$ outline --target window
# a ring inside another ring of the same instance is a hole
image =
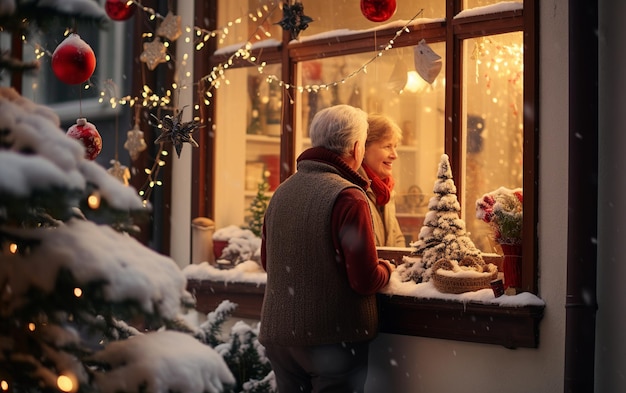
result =
[[[311,114],[321,107],[340,102],[353,104],[369,111],[382,111],[392,116],[405,132],[396,169],[397,190],[400,195],[398,214],[408,239],[415,240],[420,227],[418,218],[425,213],[424,201],[431,195],[440,153],[449,155],[463,216],[475,242],[485,253],[498,251],[482,223],[475,219],[474,201],[483,194],[501,186],[511,188],[524,187],[524,217],[522,290],[537,293],[536,240],[537,160],[536,156],[537,88],[536,0],[501,2],[485,0],[432,0],[420,3],[399,2],[396,14],[386,23],[370,23],[360,14],[359,0],[344,0],[336,2],[307,2],[303,13],[315,20],[293,41],[287,32],[272,46],[258,46],[251,51],[256,61],[234,61],[232,68],[245,67],[248,71],[228,70],[248,77],[264,62],[281,65],[273,73],[262,67],[266,75],[275,76],[283,88],[282,127],[279,142],[281,181],[294,172],[296,155],[307,147],[307,130]],[[192,215],[215,217],[222,211],[219,194],[223,185],[211,171],[212,155],[209,151],[195,178],[201,178],[194,192],[196,200],[214,199],[215,203],[197,203]],[[421,41],[442,58],[442,68],[430,85],[419,78],[414,84],[414,52]],[[212,125],[219,124],[223,96],[233,95],[220,88],[214,92],[216,99],[207,109],[207,122]],[[212,68],[228,57],[221,52],[211,58]],[[529,319],[534,330],[540,314],[530,313],[521,317]],[[218,9],[226,2],[231,10],[235,7],[230,1],[218,0]],[[246,87],[238,89],[239,98]],[[215,139],[221,138],[217,128]]]
[[[215,89],[215,124],[217,128],[215,156],[216,187],[227,192],[228,198],[213,191],[216,221],[239,225],[245,222],[244,216],[257,173],[266,174],[261,168],[274,168],[270,173],[276,180],[275,164],[265,162],[280,153],[282,179],[294,171],[295,158],[307,145],[308,122],[316,111],[331,104],[349,103],[369,111],[381,111],[393,117],[403,130],[404,137],[395,171],[399,218],[408,241],[416,240],[432,187],[440,154],[449,154],[464,219],[475,243],[485,252],[500,252],[499,248],[491,239],[491,230],[474,216],[474,202],[483,194],[502,186],[510,188],[524,187],[525,195],[532,195],[533,171],[524,170],[533,166],[532,124],[525,124],[524,110],[529,114],[535,106],[530,98],[536,81],[525,77],[534,73],[524,50],[524,31],[532,28],[532,16],[524,17],[523,2],[465,1],[447,2],[433,0],[417,7],[407,2],[398,2],[397,12],[388,23],[377,24],[350,10],[359,9],[359,0],[346,0],[329,4],[307,3],[304,13],[314,19],[296,40],[287,39],[286,44],[277,38],[276,24],[281,15],[276,3],[218,2],[220,23],[238,20],[231,37],[227,36],[211,63],[214,68],[247,42],[265,39],[268,44],[255,46],[253,60],[237,61],[228,72],[227,81],[238,88]],[[251,113],[257,113],[257,127],[266,119],[257,107],[262,104],[266,112],[268,99],[277,100],[277,81],[267,84],[268,75],[290,86],[284,92],[283,125],[297,132],[280,135],[280,131],[272,133],[266,122],[261,129],[251,130]],[[443,66],[430,84],[416,74],[415,51],[421,42],[441,57]],[[247,137],[245,160],[232,161],[233,148],[227,146],[240,131]],[[524,242],[534,246],[534,222],[525,221]],[[534,279],[525,284],[525,290],[535,291]],[[246,8],[259,11],[255,18],[249,18]],[[223,169],[223,153],[230,156],[228,167]],[[240,201],[230,196],[244,193],[249,197]],[[531,248],[524,253],[531,260],[535,251]],[[532,203],[525,203],[525,213],[533,209]],[[241,100],[241,91],[248,92],[245,103]],[[242,179],[234,189],[232,179]],[[232,118],[237,111],[247,116]],[[241,22],[240,15],[246,16],[247,23]],[[282,67],[266,65],[281,62]]]

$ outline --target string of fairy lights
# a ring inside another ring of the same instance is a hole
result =
[[[423,12],[422,8],[397,31],[393,37],[365,63],[340,79],[324,83],[299,85],[290,83],[273,74],[265,74],[266,63],[256,58],[253,53],[254,47],[253,41],[259,41],[273,37],[271,33],[262,26],[275,11],[281,9],[282,2],[270,1],[242,16],[228,22],[219,28],[211,30],[196,26],[186,26],[184,39],[186,44],[193,43],[193,49],[198,52],[204,49],[209,40],[216,39],[222,45],[235,27],[246,21],[252,22],[256,27],[246,42],[242,44],[224,61],[213,67],[209,73],[199,78],[198,83],[203,84],[203,103],[208,106],[212,103],[213,91],[224,85],[230,85],[226,71],[242,60],[255,66],[259,74],[264,75],[267,83],[275,83],[292,98],[292,92],[304,93],[302,92],[316,93],[343,84],[362,73],[366,74],[369,66],[394,47],[396,40],[404,33],[409,31],[409,27]],[[128,95],[117,97],[111,93],[111,89],[103,89],[99,95],[99,103],[107,102],[114,109],[120,106],[139,107],[149,110],[176,110],[175,99],[180,90],[189,87],[174,81],[169,88],[165,88],[163,94],[158,94],[147,84],[143,84],[142,89],[138,95]],[[145,183],[138,192],[147,204],[152,188],[162,185],[162,181],[158,179],[159,170],[166,165],[164,159],[169,153],[161,143],[152,166],[144,169],[147,178]],[[129,0],[127,4],[137,5],[137,10],[146,14],[149,21],[159,20],[162,24],[168,17],[160,14],[153,8],[145,6],[138,0]],[[44,56],[51,56],[51,52],[35,44],[35,58],[39,59]],[[183,53],[181,65],[184,65],[191,55]],[[165,63],[174,60],[170,53],[165,53]],[[94,88],[93,82],[89,81],[84,84],[85,89]],[[142,37],[147,39],[154,37],[154,33],[146,32]],[[169,43],[166,39],[162,44],[169,49]],[[195,103],[194,111],[199,110],[199,104]],[[26,44],[26,38],[22,36],[22,41]],[[184,76],[189,77],[191,73],[187,72]],[[69,28],[64,34],[70,34]]]
[[[259,74],[263,74],[267,63],[261,62],[254,56],[252,38],[258,41],[272,37],[271,33],[262,26],[276,10],[280,9],[280,3],[272,1],[252,11],[248,12],[247,19],[254,23],[256,27],[247,41],[236,50],[224,61],[213,67],[210,73],[200,78],[200,83],[204,83],[204,105],[210,105],[213,98],[213,91],[224,85],[230,85],[227,75],[227,70],[237,62],[243,60],[255,65]],[[272,74],[266,76],[266,82],[271,83],[277,83],[288,95],[290,90],[301,92],[319,92],[344,83],[362,73],[367,73],[367,67],[383,55],[385,51],[392,49],[397,38],[403,33],[409,31],[409,26],[422,14],[422,9],[412,18],[387,42],[386,46],[358,68],[339,80],[321,84],[293,85]],[[138,104],[146,108],[169,107],[172,103],[173,92],[180,87],[173,83],[172,90],[168,89],[162,97],[156,94],[148,85],[144,85],[140,97],[127,96],[118,98],[108,97],[109,104],[114,108],[118,105],[126,105],[133,106]],[[222,27],[214,30],[210,30],[195,26],[185,28],[187,35],[184,40],[189,43],[191,39],[190,32],[195,36],[194,45],[195,52],[202,50],[210,39],[218,39],[219,44],[223,44],[233,27],[242,23],[246,17],[239,17],[234,20],[228,22]],[[160,156],[167,156],[168,151],[161,145],[152,167],[143,169],[147,176],[146,184],[138,191],[146,203],[153,187],[162,185],[162,181],[158,179],[158,172],[166,163]],[[164,20],[165,17],[149,7],[143,6],[139,1],[131,0],[141,10],[148,15],[149,20]],[[107,95],[102,91],[100,100],[105,102]],[[184,54],[184,61],[188,58],[189,54]],[[172,60],[168,54],[167,62]],[[194,109],[198,109],[197,103]]]

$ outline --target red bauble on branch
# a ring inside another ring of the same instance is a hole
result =
[[[369,20],[375,22],[382,22],[387,20],[392,17],[395,13],[397,7],[396,0],[361,0],[360,5],[362,14]]]
[[[91,77],[96,67],[96,60],[95,55],[91,47],[76,34],[72,33],[56,48],[52,56],[51,66],[54,73],[58,79],[67,84],[78,84],[83,83]]]
[[[92,123],[87,122],[86,118],[78,118],[75,124],[69,128],[66,134],[70,137],[80,141],[85,146],[85,159],[94,160],[102,150],[102,139],[98,131]]]
[[[134,15],[136,8],[136,4],[133,2],[129,4],[128,0],[106,0],[104,7],[105,11],[109,17],[113,20],[118,21],[122,21],[126,20],[130,18]]]

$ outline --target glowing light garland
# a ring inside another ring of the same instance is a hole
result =
[[[264,28],[263,24],[279,6],[279,2],[270,1],[254,11],[250,11],[246,17],[254,23],[260,22],[245,44],[229,56],[227,60],[215,66],[209,74],[200,78],[199,82],[204,92],[204,105],[210,105],[213,97],[212,90],[217,89],[223,84],[230,84],[225,74],[228,69],[233,66],[236,60],[244,60],[257,67],[258,74],[263,74],[267,64],[263,62],[257,63],[258,59],[252,54],[252,38],[259,40],[271,37],[271,33]],[[115,97],[105,90],[100,92],[98,101],[102,103],[106,101],[114,109],[119,105],[132,107],[139,105],[148,109],[152,108],[171,109],[174,91],[186,88],[174,82],[170,89],[166,89],[162,96],[155,93],[150,86],[144,84],[139,96],[128,95],[121,97]],[[365,63],[345,77],[329,83],[300,85],[294,85],[284,81],[275,75],[267,75],[266,79],[268,83],[276,83],[288,93],[290,89],[301,93],[305,91],[317,93],[322,90],[326,90],[344,83],[362,73],[367,73],[367,67],[379,58],[383,56],[385,52],[393,48],[396,39],[405,32],[409,32],[409,25],[423,13],[423,8],[405,24],[388,42],[386,46]],[[185,30],[188,35],[185,39],[188,44],[194,36],[194,49],[198,51],[202,50],[210,39],[217,38],[219,43],[223,43],[233,27],[242,23],[244,18],[240,17],[232,21],[227,22],[225,26],[214,30],[210,30],[194,26],[186,26]],[[161,181],[157,179],[160,168],[164,166],[166,162],[160,156],[166,157],[168,153],[161,144],[152,167],[143,169],[148,176],[144,185],[138,192],[143,198],[146,205],[153,187],[162,185]],[[150,21],[158,19],[165,20],[166,16],[161,15],[152,8],[144,6],[139,1],[129,0],[129,4],[136,4],[140,10],[147,14]],[[34,50],[36,59],[40,59],[44,56],[52,56],[51,52],[36,44]],[[86,82],[83,89],[89,89],[94,85],[90,82]],[[67,28],[63,35],[71,34],[72,30]],[[172,56],[167,53],[167,62],[172,61]],[[151,37],[154,33],[144,33],[144,37]],[[169,42],[165,39],[164,45],[169,48]],[[26,37],[22,35],[22,41],[26,44]],[[184,62],[188,58],[189,54],[184,54]],[[198,109],[197,103],[193,109]],[[193,30],[193,36],[189,36]]]

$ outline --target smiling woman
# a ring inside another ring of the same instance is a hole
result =
[[[372,113],[368,117],[369,128],[366,142],[364,159],[359,173],[370,181],[370,186],[366,191],[372,215],[377,246],[403,247],[407,244],[396,216],[395,195],[395,182],[392,171],[394,162],[398,157],[397,148],[402,136],[402,131],[392,119],[382,114]]]

